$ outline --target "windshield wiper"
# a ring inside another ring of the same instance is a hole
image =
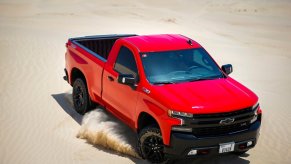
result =
[[[153,82],[152,84],[156,85],[165,84],[176,84],[174,82],[168,81],[162,81],[158,82]]]
[[[188,80],[188,82],[200,81],[205,80],[209,80],[214,78],[196,78],[194,79]]]
[[[221,78],[223,78],[223,76],[213,76],[209,77],[199,77],[189,80],[189,82],[198,81],[207,80],[211,80]]]

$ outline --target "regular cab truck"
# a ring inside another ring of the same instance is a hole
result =
[[[95,103],[103,106],[114,115],[136,131],[138,138],[137,148],[142,157],[154,163],[159,163],[171,159],[194,157],[210,154],[220,154],[227,153],[242,154],[255,146],[258,140],[262,114],[258,101],[258,97],[250,90],[227,75],[232,72],[232,65],[228,64],[220,67],[200,44],[185,36],[173,34],[169,35],[149,35],[145,36],[129,35],[105,35],[71,38],[66,42],[67,51],[65,57],[66,62],[64,79],[73,87],[73,101],[75,110],[82,115],[91,109]]]

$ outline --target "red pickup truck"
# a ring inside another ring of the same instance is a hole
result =
[[[231,152],[238,154],[244,153],[255,146],[258,140],[262,114],[258,101],[258,97],[246,87],[228,76],[232,71],[232,64],[223,65],[221,69],[213,59],[202,46],[190,38],[180,35],[148,35],[144,36],[130,35],[104,35],[70,38],[66,44],[67,50],[65,57],[66,65],[64,78],[73,88],[73,95],[74,108],[78,113],[83,114],[89,110],[93,104],[98,104],[103,106],[114,115],[136,131],[138,136],[138,150],[142,157],[152,162],[157,163],[170,159],[194,157],[209,154],[219,154]]]

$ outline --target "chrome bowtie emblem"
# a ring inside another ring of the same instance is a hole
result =
[[[236,120],[233,118],[226,118],[222,120],[219,122],[219,123],[223,125],[227,125],[232,123]]]

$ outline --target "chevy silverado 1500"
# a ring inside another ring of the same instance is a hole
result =
[[[220,67],[200,44],[185,36],[173,34],[169,35],[149,35],[145,36],[129,35],[102,35],[74,38],[70,38],[67,43],[65,74],[64,78],[73,88],[73,95],[74,108],[78,113],[83,114],[89,110],[95,103],[103,106],[114,115],[136,131],[138,135],[138,150],[142,157],[154,163],[162,162],[168,159],[197,156],[215,153],[219,154],[231,152],[237,154],[242,154],[257,144],[261,124],[262,112],[258,102],[258,97],[250,90],[232,78],[228,76],[232,71],[232,65],[228,64]]]

